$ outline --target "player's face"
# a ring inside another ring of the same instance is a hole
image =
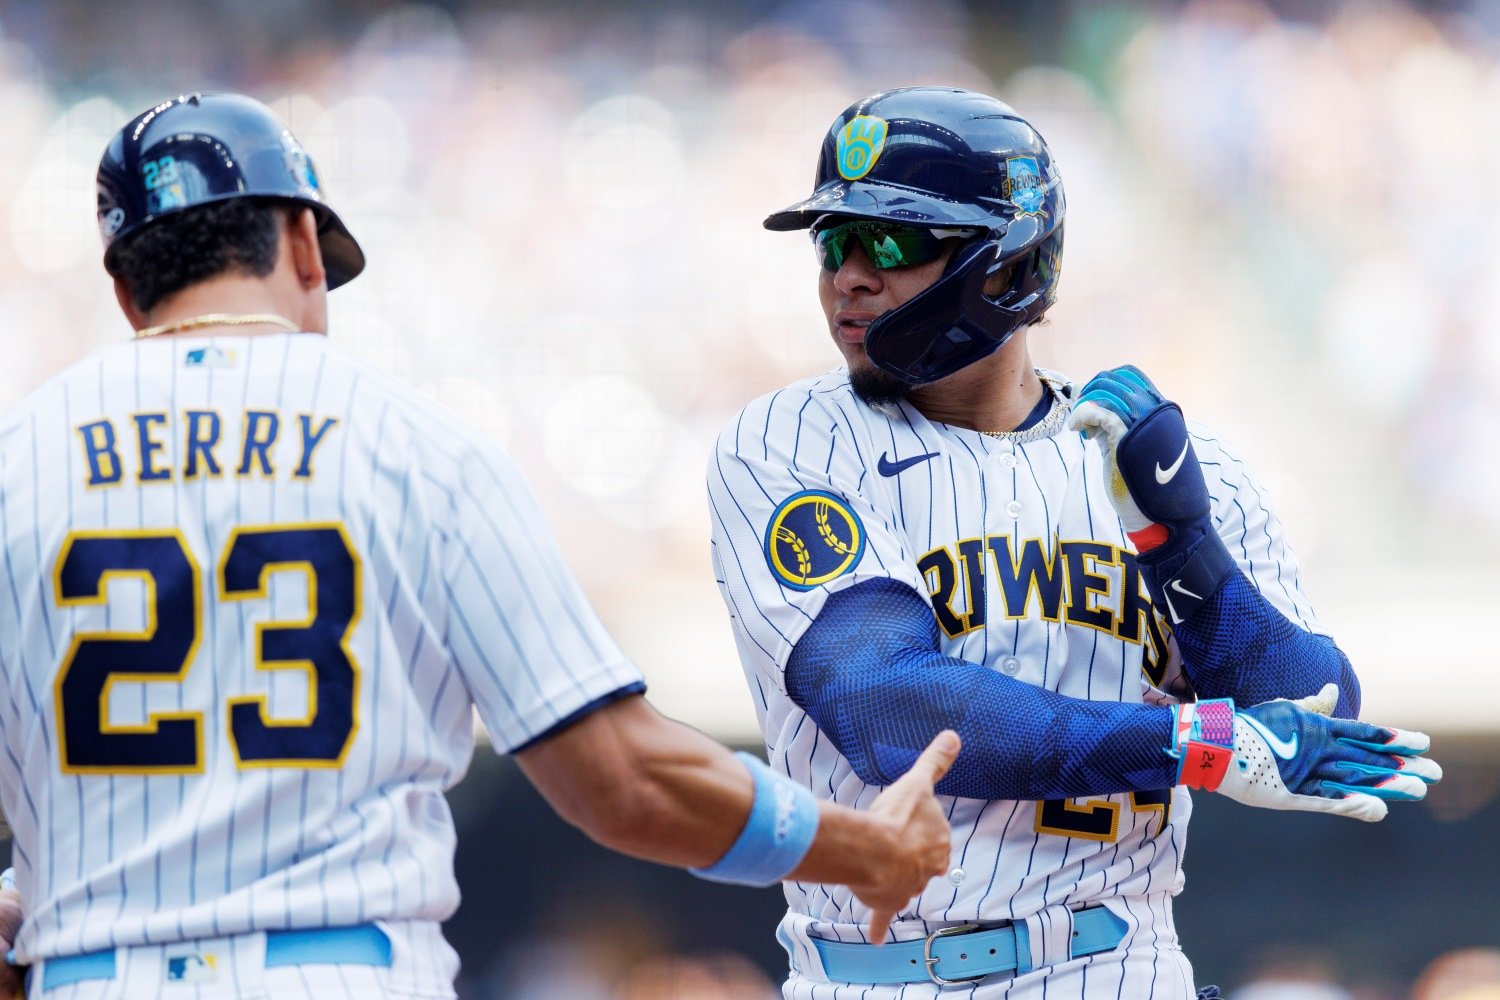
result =
[[[845,359],[855,392],[869,402],[886,402],[901,398],[909,387],[903,382],[877,369],[865,354],[864,341],[870,323],[882,314],[903,304],[933,284],[942,274],[958,242],[949,239],[937,257],[925,263],[904,267],[876,268],[862,248],[851,240],[849,252],[835,270],[819,269],[819,296],[833,340]]]

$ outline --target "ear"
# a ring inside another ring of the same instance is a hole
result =
[[[293,269],[302,287],[308,289],[326,285],[327,277],[318,237],[318,224],[316,214],[311,208],[297,208],[290,217],[288,224],[289,247]]]
[[[114,288],[117,302],[133,329],[138,331],[145,328],[148,324],[146,316],[135,304],[125,280],[120,277],[114,277]]]

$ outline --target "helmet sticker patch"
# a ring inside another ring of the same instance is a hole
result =
[[[289,133],[284,133],[282,137],[283,155],[284,161],[292,178],[298,189],[299,196],[321,201],[320,186],[315,169],[309,156],[306,152]]]
[[[186,206],[187,200],[180,173],[174,156],[166,155],[157,159],[144,162],[141,167],[143,183],[147,190],[147,210],[150,215]]]
[[[832,494],[820,491],[805,491],[793,495],[781,503],[773,513],[765,538],[765,551],[768,564],[780,583],[795,590],[811,590],[852,570],[859,560],[865,541],[862,523],[847,502]]]
[[[125,222],[125,213],[122,208],[115,206],[100,213],[98,221],[102,236],[107,239],[113,237],[123,226]]]
[[[1030,155],[1011,157],[1006,160],[1007,177],[1005,195],[1016,206],[1018,215],[1023,216],[1040,214],[1044,200],[1041,179],[1037,158]]]
[[[850,120],[839,132],[836,143],[839,174],[846,180],[857,180],[867,175],[873,168],[881,153],[887,136],[888,126],[886,120],[873,116],[861,115]]]

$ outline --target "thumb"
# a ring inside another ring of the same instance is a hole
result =
[[[957,733],[952,730],[942,730],[922,752],[908,773],[916,776],[930,785],[935,785],[946,775],[954,763],[961,748],[961,741]]]
[[[1295,700],[1293,704],[1306,711],[1323,716],[1331,716],[1334,709],[1338,702],[1339,689],[1337,684],[1331,682],[1324,685],[1322,689],[1316,694]]]
[[[1089,439],[1102,438],[1102,445],[1113,448],[1124,434],[1126,429],[1123,422],[1119,416],[1090,400],[1084,400],[1075,405],[1067,424],[1070,429],[1083,434]]]

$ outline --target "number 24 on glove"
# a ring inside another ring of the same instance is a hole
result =
[[[1218,792],[1253,807],[1326,812],[1372,822],[1385,818],[1389,801],[1416,801],[1425,797],[1427,786],[1442,778],[1440,765],[1424,756],[1431,743],[1425,734],[1329,717],[1338,697],[1338,686],[1329,683],[1316,695],[1294,701],[1280,699],[1236,710],[1231,699],[1217,699],[1180,706],[1172,754],[1181,761],[1178,783]]]

